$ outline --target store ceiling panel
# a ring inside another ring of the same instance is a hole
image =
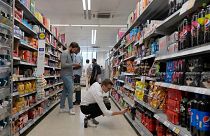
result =
[[[111,13],[111,18],[107,19],[103,19],[95,18],[92,16],[91,20],[84,19],[84,14],[82,4],[82,0],[36,0],[36,8],[42,13],[51,19],[51,24],[66,24],[81,25],[86,24],[109,25],[126,25],[127,20],[129,13],[131,13],[135,7],[136,3],[136,0],[91,0],[91,10],[92,14],[103,13]],[[68,44],[72,41],[78,42],[81,46],[85,46],[81,49],[85,50],[90,49],[91,45],[91,33],[92,29],[97,29],[96,46],[100,46],[100,49],[96,50],[107,50],[116,43],[116,35],[119,28],[103,28],[95,27],[97,28],[91,27],[59,27],[59,30],[66,33],[67,42]]]

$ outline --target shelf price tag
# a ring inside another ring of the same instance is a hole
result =
[[[181,133],[180,132],[180,129],[179,129],[175,127],[174,126],[173,131],[177,134]]]
[[[167,127],[171,126],[169,125],[171,124],[167,121],[163,121],[165,122],[163,124]]]

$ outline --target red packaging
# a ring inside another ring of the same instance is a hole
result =
[[[156,123],[157,125],[156,126],[157,136],[165,136],[166,132],[166,127],[164,127],[164,125],[157,121]]]
[[[156,130],[155,131],[156,127],[156,120],[154,118],[150,117],[148,117],[148,127],[147,127],[150,132],[155,132]]]
[[[167,102],[167,109],[177,113],[180,113],[180,101],[176,101],[171,99],[168,99]]]
[[[29,118],[30,119],[34,119],[35,117],[35,110],[31,110],[31,112],[30,110],[28,114]]]
[[[179,117],[180,119],[179,113],[174,112],[170,110],[167,110],[166,113],[169,121],[176,125],[179,125]]]
[[[176,100],[177,101],[181,101],[182,97],[182,95],[181,91],[174,89],[167,89],[168,93],[168,99]]]

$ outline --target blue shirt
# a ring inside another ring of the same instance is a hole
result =
[[[76,75],[82,76],[82,71],[83,61],[83,57],[79,54],[75,54],[74,57],[73,61],[75,64],[79,64],[82,66],[78,69],[73,70],[73,74]]]

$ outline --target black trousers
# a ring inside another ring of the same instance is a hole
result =
[[[75,96],[76,102],[79,102],[80,104],[81,100],[81,89],[80,91],[78,90],[76,91],[75,92]],[[80,84],[80,76],[79,75],[75,75],[74,82],[76,84]]]
[[[81,111],[83,114],[88,115],[87,119],[93,119],[99,116],[103,115],[103,113],[97,103],[93,103],[95,104],[91,104],[87,106],[82,105],[80,106],[81,110]],[[106,108],[109,110],[112,108],[110,107],[112,106],[108,105],[105,104]]]

